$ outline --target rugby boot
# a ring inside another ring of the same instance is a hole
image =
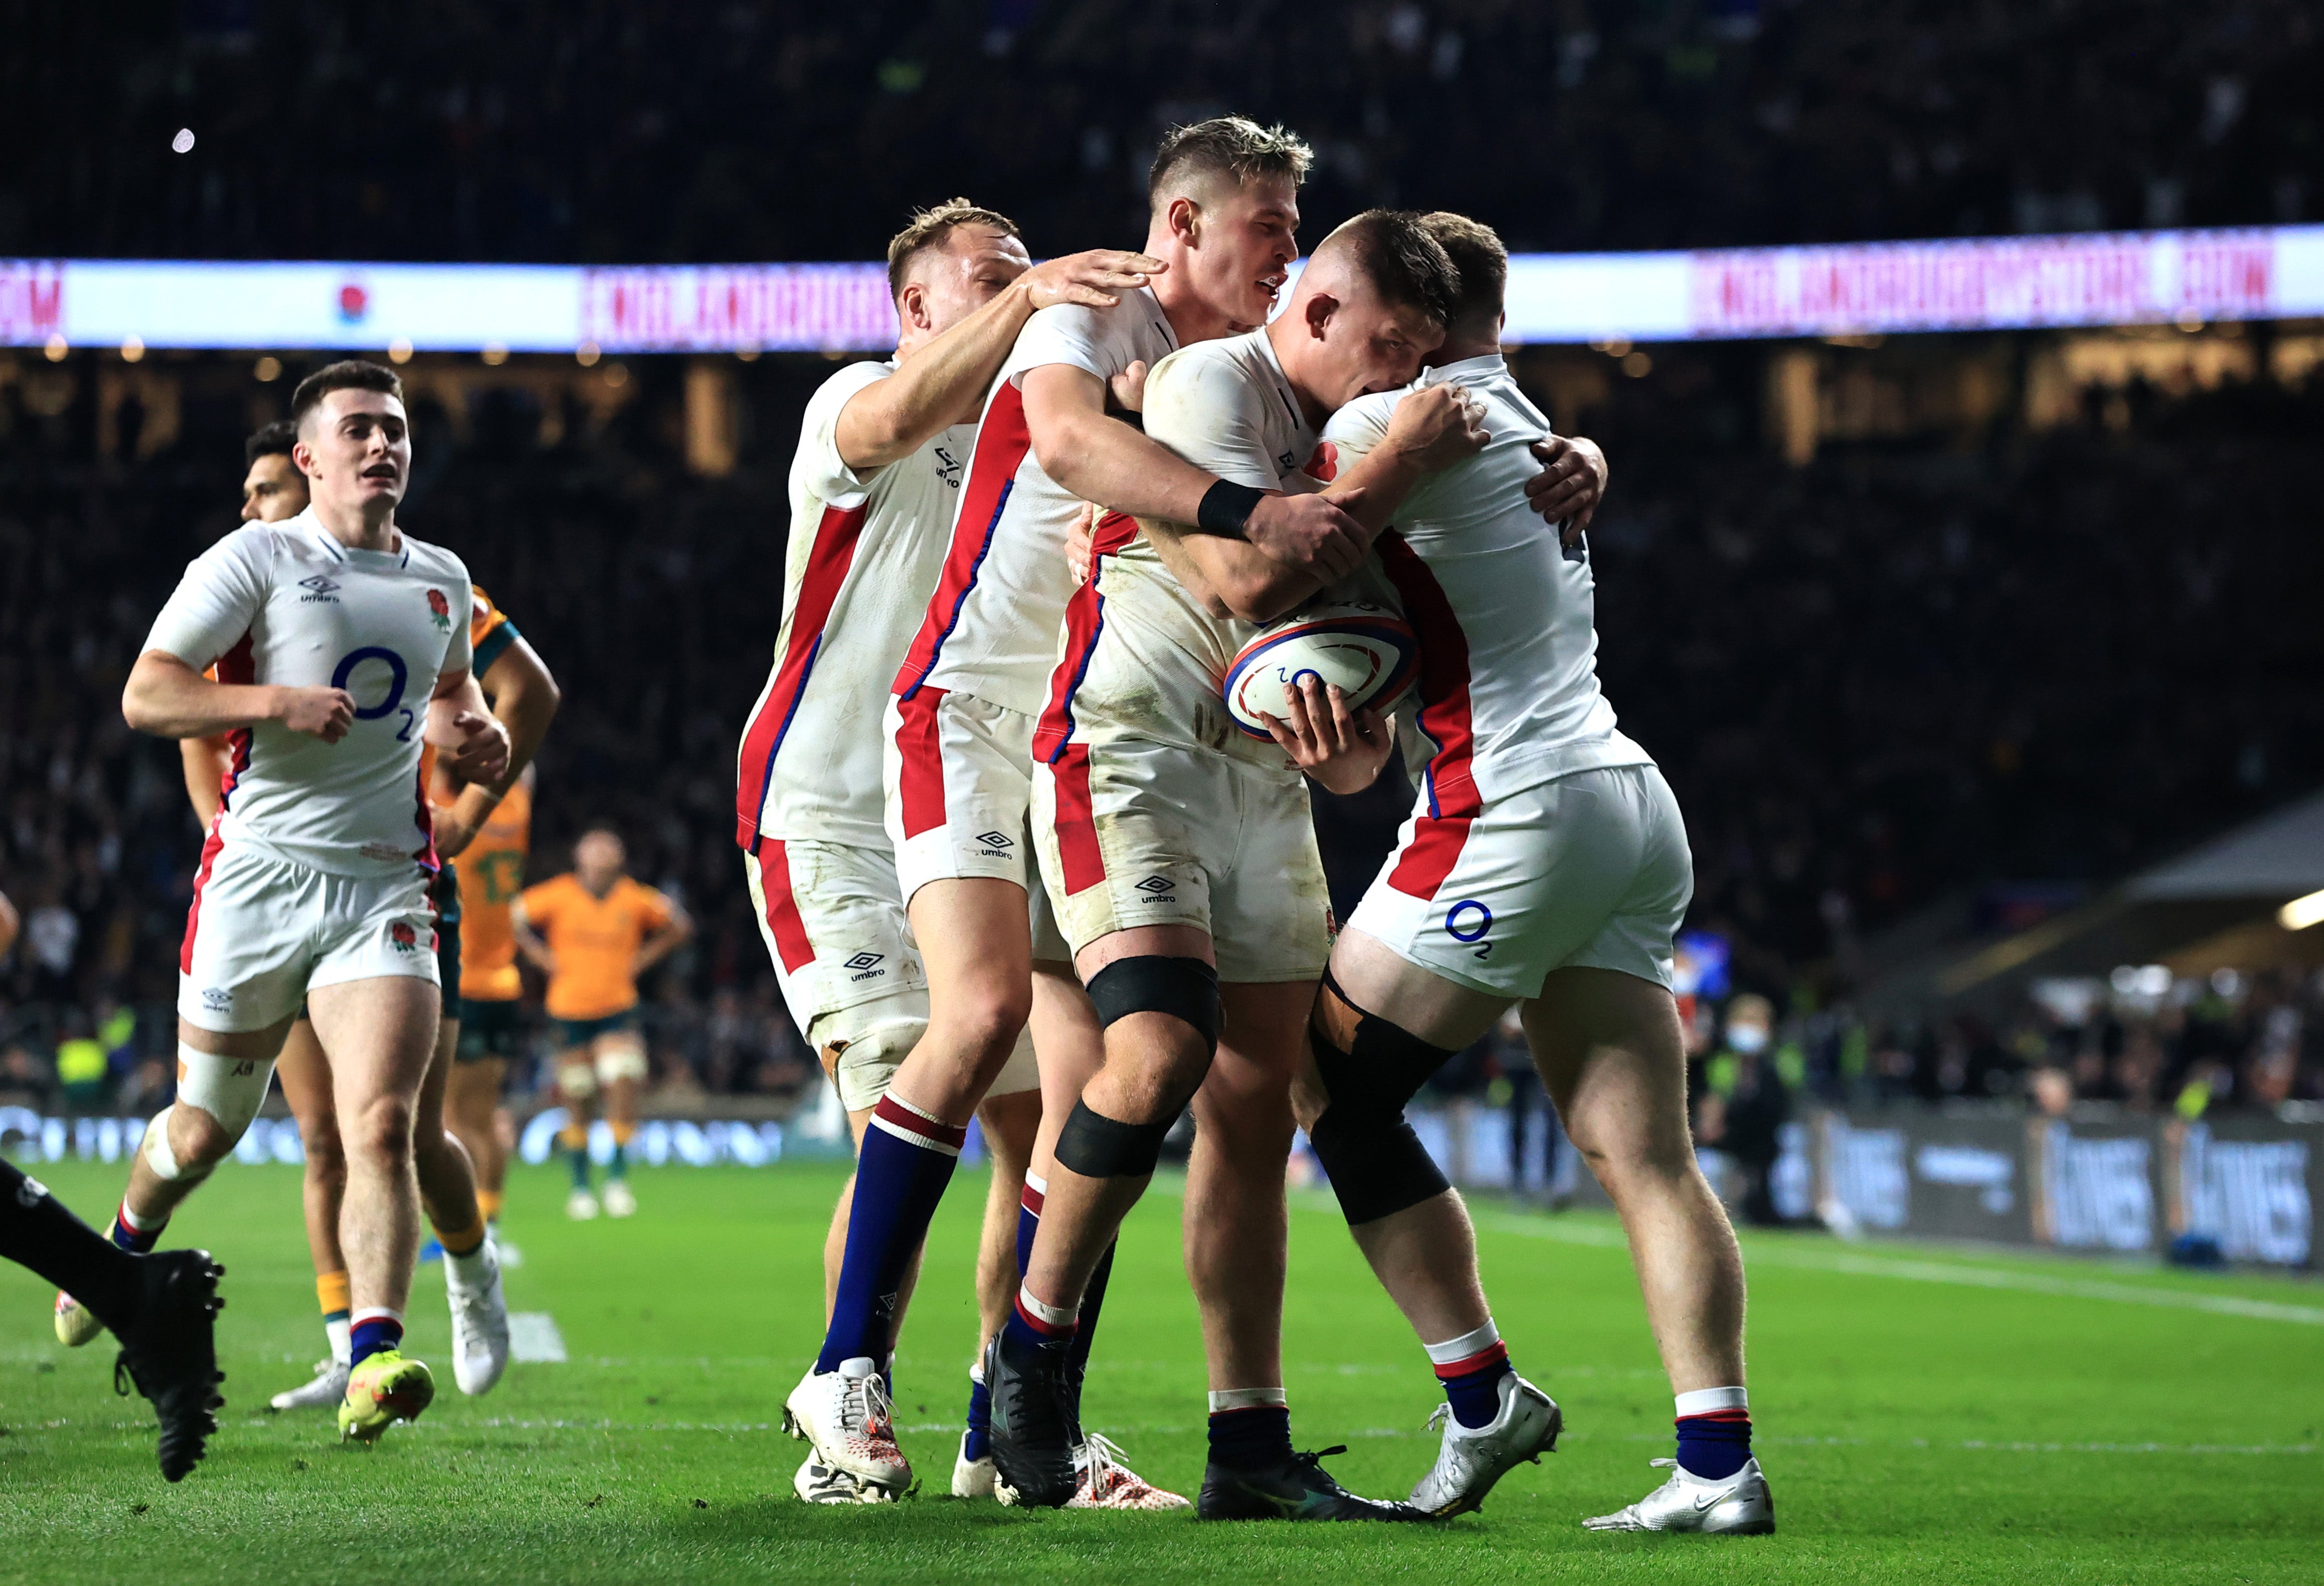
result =
[[[1443,1428],[1435,1466],[1414,1487],[1408,1501],[1440,1519],[1476,1511],[1497,1481],[1519,1462],[1538,1462],[1539,1453],[1554,1451],[1562,1428],[1562,1413],[1555,1402],[1536,1386],[1511,1372],[1499,1382],[1499,1406],[1493,1422],[1473,1430],[1461,1424],[1447,1404],[1439,1404],[1428,1425]]]
[[[875,1362],[866,1356],[844,1360],[835,1371],[817,1374],[811,1369],[788,1395],[785,1406],[785,1431],[813,1444],[819,1464],[877,1489],[887,1498],[901,1498],[911,1484],[911,1468],[894,1440],[890,1404]]]
[[[69,1347],[79,1348],[92,1341],[103,1329],[103,1325],[92,1312],[69,1294],[59,1290],[54,1302],[53,1323],[55,1333],[60,1342]]]
[[[1322,1468],[1320,1460],[1348,1452],[1343,1444],[1314,1452],[1301,1452],[1275,1465],[1259,1470],[1237,1469],[1213,1461],[1207,1465],[1197,1506],[1197,1517],[1204,1520],[1283,1519],[1300,1521],[1356,1521],[1427,1522],[1434,1517],[1408,1503],[1370,1499],[1348,1492]]]
[[[862,1480],[844,1471],[835,1470],[821,1463],[817,1456],[810,1452],[792,1479],[794,1492],[801,1501],[826,1505],[860,1505],[893,1501],[893,1496],[883,1487]]]
[[[1140,1511],[1182,1510],[1193,1507],[1186,1498],[1155,1486],[1129,1468],[1120,1447],[1101,1434],[1090,1434],[1073,1454],[1078,1482],[1076,1491],[1064,1507],[1070,1508],[1100,1508]]]
[[[1074,1432],[1067,1396],[1069,1336],[1035,1344],[1011,1343],[1010,1328],[1003,1327],[987,1342],[982,1367],[991,1398],[991,1443],[995,1469],[995,1495],[1004,1506],[1060,1508],[1071,1500],[1080,1487],[1073,1459]]]
[[[431,1374],[424,1362],[406,1358],[394,1349],[376,1352],[351,1369],[347,1388],[337,1414],[342,1438],[374,1443],[396,1420],[413,1421],[431,1404],[435,1389]]]
[[[346,1362],[327,1358],[316,1362],[314,1378],[308,1383],[273,1395],[270,1400],[270,1406],[276,1411],[335,1406],[344,1399],[350,1369]]]
[[[178,1482],[204,1457],[207,1437],[217,1429],[214,1412],[225,1403],[217,1388],[225,1379],[215,1360],[215,1317],[225,1303],[216,1290],[224,1271],[203,1249],[184,1249],[140,1258],[142,1293],[134,1318],[124,1320],[115,1332],[122,1346],[115,1364],[115,1389],[125,1396],[132,1388],[152,1402],[160,1422],[159,1461],[165,1480]]]
[[[971,1459],[966,1452],[969,1434],[964,1430],[960,1449],[956,1453],[951,1489],[954,1497],[963,1498],[993,1498],[996,1478],[995,1465],[989,1451],[982,1458]]]
[[[1702,1480],[1688,1472],[1673,1459],[1653,1460],[1655,1468],[1671,1468],[1673,1474],[1662,1487],[1617,1513],[1586,1519],[1585,1527],[1597,1531],[1637,1532],[1642,1531],[1735,1535],[1771,1534],[1775,1528],[1772,1498],[1757,1461],[1753,1457],[1731,1476],[1718,1481]]]

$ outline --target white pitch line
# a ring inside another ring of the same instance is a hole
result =
[[[509,1316],[511,1360],[523,1362],[565,1363],[568,1359],[565,1342],[552,1315],[548,1313],[513,1313]]]
[[[1756,1244],[1745,1251],[1746,1265],[1784,1267],[1853,1276],[1874,1277],[2183,1309],[2310,1326],[2324,1326],[2324,1309],[2242,1297],[2059,1277],[2012,1269]],[[1566,1226],[1498,1216],[1485,1221],[1492,1231],[1600,1248],[1621,1248],[1627,1243],[1618,1231],[1586,1224]]]

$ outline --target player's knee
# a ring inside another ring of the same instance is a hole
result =
[[[1084,1101],[1078,1102],[1060,1133],[1054,1153],[1059,1165],[1086,1177],[1149,1177],[1157,1165],[1160,1148],[1175,1118],[1175,1112],[1158,1121],[1134,1122],[1113,1120],[1099,1114]]]
[[[975,1052],[991,1071],[998,1072],[1025,1029],[1030,1016],[1031,993],[1028,981],[1011,983],[982,977],[947,1000],[939,1010],[932,1010],[930,1027],[941,1027],[950,1048]]]
[[[414,1157],[416,1105],[410,1098],[383,1094],[364,1104],[352,1119],[342,1119],[342,1128],[346,1149],[350,1156],[360,1154],[376,1160],[410,1161]]]
[[[594,1059],[594,1075],[598,1088],[608,1089],[620,1083],[641,1083],[648,1075],[648,1064],[643,1038],[635,1032],[624,1032],[600,1039]]]
[[[165,1178],[209,1168],[233,1150],[257,1115],[269,1090],[273,1066],[272,1060],[207,1053],[180,1043],[177,1100],[167,1117],[163,1144],[175,1159],[179,1174],[162,1173]]]
[[[1215,1052],[1222,1016],[1216,969],[1198,959],[1180,956],[1147,954],[1114,960],[1089,979],[1086,989],[1102,1026],[1108,1028],[1134,1013],[1158,1012],[1185,1022],[1200,1037],[1206,1055]]]
[[[1403,1113],[1416,1089],[1452,1054],[1355,1006],[1327,973],[1311,1022],[1312,1047],[1323,1102],[1309,1126],[1310,1139],[1351,1226],[1376,1221],[1433,1198],[1451,1186]]]
[[[586,1050],[564,1055],[557,1061],[556,1082],[558,1092],[571,1103],[585,1103],[595,1094],[597,1088],[597,1073],[594,1063]]]
[[[928,1022],[916,1000],[884,999],[816,1019],[808,1034],[838,1090],[843,1105],[851,1112],[872,1109],[885,1093],[896,1072],[928,1028]]]

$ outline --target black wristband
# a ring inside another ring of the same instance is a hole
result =
[[[1204,534],[1242,539],[1249,517],[1267,493],[1263,491],[1221,479],[1208,488],[1199,505],[1196,527]]]

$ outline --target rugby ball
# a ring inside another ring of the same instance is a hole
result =
[[[1368,706],[1383,713],[1395,705],[1413,684],[1419,652],[1414,631],[1390,608],[1362,601],[1315,604],[1280,619],[1246,644],[1231,661],[1221,688],[1229,712],[1244,733],[1259,738],[1271,737],[1260,712],[1285,717],[1285,687],[1310,675],[1344,690],[1351,708]]]

